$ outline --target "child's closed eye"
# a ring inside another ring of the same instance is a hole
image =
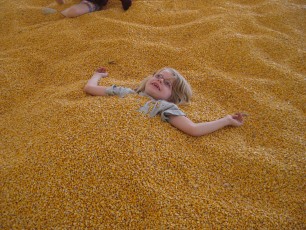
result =
[[[171,82],[167,80],[164,80],[164,84],[169,88],[173,87],[172,86]]]

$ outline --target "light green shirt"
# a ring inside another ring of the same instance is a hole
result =
[[[169,121],[169,117],[170,115],[181,116],[185,116],[185,113],[181,111],[178,107],[178,106],[173,103],[163,100],[156,100],[149,97],[151,100],[145,103],[139,110],[141,112],[145,114],[147,114],[151,117],[153,117],[160,113],[161,117],[161,121]],[[129,88],[123,87],[118,87],[115,85],[111,86],[106,89],[106,93],[111,96],[114,95],[118,95],[119,97],[123,97],[129,94],[133,94],[137,93],[133,90]],[[143,93],[139,94],[144,96],[148,96]]]

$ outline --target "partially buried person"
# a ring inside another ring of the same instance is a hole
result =
[[[99,84],[100,80],[108,76],[107,69],[103,67],[97,69],[84,87],[84,91],[88,94],[94,96],[111,96],[116,95],[123,97],[133,93],[147,98],[147,102],[139,109],[139,111],[152,117],[159,115],[161,116],[161,120],[169,123],[184,133],[193,136],[201,136],[206,135],[221,129],[227,126],[231,126],[238,127],[243,125],[246,114],[239,112],[231,115],[227,115],[222,118],[213,121],[193,123],[177,105],[190,102],[192,94],[191,87],[184,77],[175,69],[168,67],[163,68],[150,75],[143,80],[136,89],[133,89],[115,85],[111,86],[103,86]]]
[[[107,4],[108,0],[83,0],[79,3],[71,6],[60,12],[63,16],[70,18],[72,18],[80,16],[89,13],[101,10],[106,4]],[[129,9],[129,8],[132,4],[132,0],[120,0],[122,4],[122,6],[125,11]],[[46,14],[50,14],[57,13],[56,9],[51,8],[47,7],[43,9],[43,13]],[[55,1],[59,4],[64,4],[64,0],[57,0]]]

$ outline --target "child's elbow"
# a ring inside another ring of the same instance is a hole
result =
[[[196,124],[193,124],[191,125],[187,128],[185,130],[181,130],[186,134],[194,137],[198,137],[202,136],[202,134],[199,130],[199,129]]]
[[[171,116],[169,121],[171,125],[172,125],[184,133],[190,136],[192,136],[196,137],[201,136],[201,132],[199,132],[199,129],[198,124],[195,123],[190,120],[187,117],[183,116]]]
[[[83,89],[84,92],[88,94],[92,95],[91,92],[91,87],[89,85],[85,85]]]
[[[101,86],[94,86],[87,84],[86,86],[85,84],[83,91],[84,89],[84,92],[92,96],[107,96],[108,94],[106,92],[106,88]]]
[[[190,130],[187,134],[194,137],[198,137],[202,136],[202,134],[196,130]]]

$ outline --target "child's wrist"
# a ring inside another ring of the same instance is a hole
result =
[[[102,76],[96,73],[92,76],[92,79],[96,79],[99,80],[103,77]]]
[[[224,125],[226,126],[230,126],[231,124],[231,122],[230,115],[225,116],[224,118],[222,118],[224,121]]]

